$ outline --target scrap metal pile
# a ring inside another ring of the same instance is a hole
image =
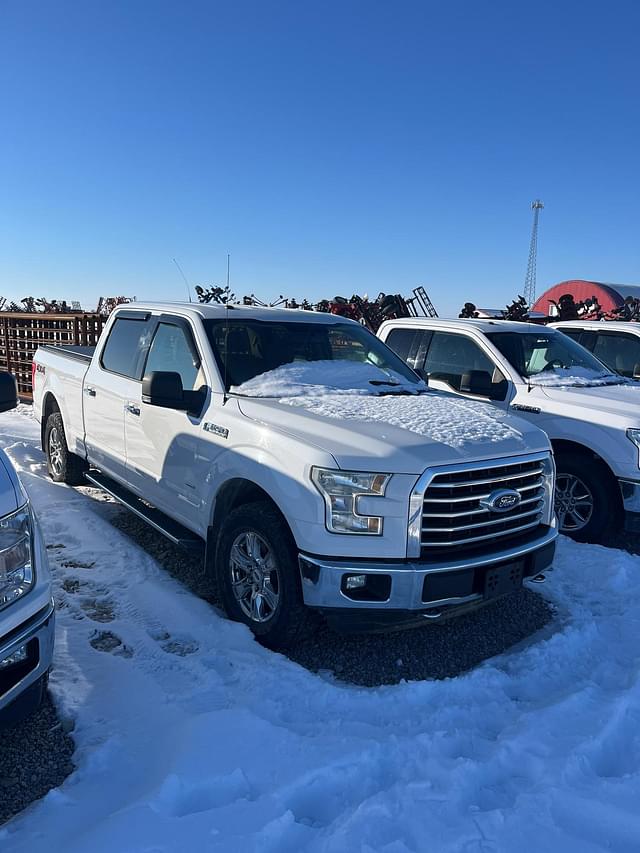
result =
[[[271,303],[265,303],[253,294],[238,299],[229,288],[196,286],[195,289],[199,302],[229,305],[237,304],[289,308],[330,313],[357,321],[375,333],[384,320],[415,316],[437,316],[433,306],[423,287],[415,288],[411,297],[405,298],[399,294],[390,294],[380,293],[375,300],[369,300],[367,296],[354,295],[349,298],[337,296],[330,300],[325,299],[315,303],[305,299],[299,301],[281,296]]]
[[[608,311],[603,310],[595,296],[576,302],[572,294],[563,294],[557,301],[550,300],[556,309],[553,316],[544,317],[540,316],[532,316],[523,295],[518,298],[501,310],[490,313],[491,319],[506,320],[512,320],[541,323],[575,320],[590,320],[605,321],[610,320],[640,322],[640,300],[630,296],[626,297],[622,305]],[[458,316],[462,319],[484,318],[488,316],[488,312],[480,310],[472,303],[466,301]]]
[[[70,305],[66,300],[48,300],[44,297],[36,298],[31,296],[21,299],[19,303],[13,301],[9,301],[4,297],[0,296],[0,311],[15,313],[69,314],[78,313],[93,313],[108,316],[116,306],[133,301],[131,297],[120,296],[112,297],[100,297],[95,310],[84,311],[79,301],[72,301]]]

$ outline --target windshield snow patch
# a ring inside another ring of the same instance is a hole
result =
[[[231,386],[230,391],[244,396],[257,397],[285,397],[339,395],[376,395],[401,392],[415,394],[426,391],[427,387],[423,381],[410,382],[391,369],[382,369],[372,364],[347,360],[319,360],[317,361],[291,362],[261,374],[237,386]]]
[[[509,439],[522,440],[522,433],[513,427],[510,417],[488,404],[456,399],[452,397],[431,392],[425,395],[410,397],[399,397],[387,396],[373,400],[345,396],[297,397],[282,398],[279,402],[287,405],[301,407],[319,416],[338,419],[381,423],[407,430],[453,448],[475,443],[497,443]]]
[[[589,368],[574,366],[570,368],[556,368],[552,371],[545,371],[528,377],[531,384],[548,387],[588,387],[607,385],[629,385],[633,386],[639,384],[632,380],[619,375],[603,371],[596,371]]]

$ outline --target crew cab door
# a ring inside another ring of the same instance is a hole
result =
[[[202,418],[208,407],[211,386],[199,345],[188,319],[169,315],[161,315],[155,318],[150,344],[143,369],[143,377],[157,371],[178,372],[185,391],[204,389],[202,411],[195,414],[142,402],[141,383],[137,384],[125,407],[125,425],[127,478],[131,488],[149,502],[194,531],[204,535],[208,525],[207,491],[213,459],[221,448],[207,439]]]
[[[125,403],[139,387],[143,362],[149,342],[149,313],[123,310],[116,317],[109,329],[105,343],[96,353],[84,378],[83,387],[83,406],[85,442],[89,462],[103,472],[126,483],[125,414]]]
[[[489,401],[505,409],[508,404],[510,383],[490,355],[479,344],[467,335],[448,331],[407,328],[393,328],[386,338],[386,343],[394,350],[435,389],[453,393],[476,400]]]

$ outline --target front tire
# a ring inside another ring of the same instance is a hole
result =
[[[48,416],[45,429],[44,442],[48,473],[55,482],[61,482],[70,485],[81,485],[84,481],[84,473],[86,466],[82,459],[69,451],[66,438],[62,416],[59,412],[54,412]]]
[[[601,542],[613,525],[617,515],[617,504],[611,476],[603,464],[583,454],[575,453],[561,453],[556,458],[556,481],[555,506],[560,532],[578,541],[596,543]]]
[[[283,649],[291,647],[302,634],[308,623],[309,612],[303,603],[296,549],[290,531],[280,513],[266,501],[245,505],[232,510],[223,521],[216,557],[216,579],[225,610],[229,617],[248,626],[259,641],[270,648]]]

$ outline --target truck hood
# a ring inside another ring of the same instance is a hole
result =
[[[480,460],[547,450],[549,445],[546,435],[538,428],[490,405],[456,398],[447,394],[430,393],[417,396],[381,396],[333,394],[275,399],[265,398],[238,398],[239,409],[247,417],[283,432],[332,455],[340,467],[347,470],[375,470],[387,473],[421,474],[427,466]]]
[[[611,426],[613,417],[624,426],[629,427],[640,426],[640,383],[629,383],[618,385],[559,387],[533,386],[528,398],[533,406],[535,400],[546,411],[550,411],[549,400],[553,403],[551,410],[556,413],[566,415],[593,423],[603,423]]]
[[[12,513],[25,503],[26,498],[23,492],[20,482],[14,469],[10,461],[3,450],[0,448],[0,518]]]

